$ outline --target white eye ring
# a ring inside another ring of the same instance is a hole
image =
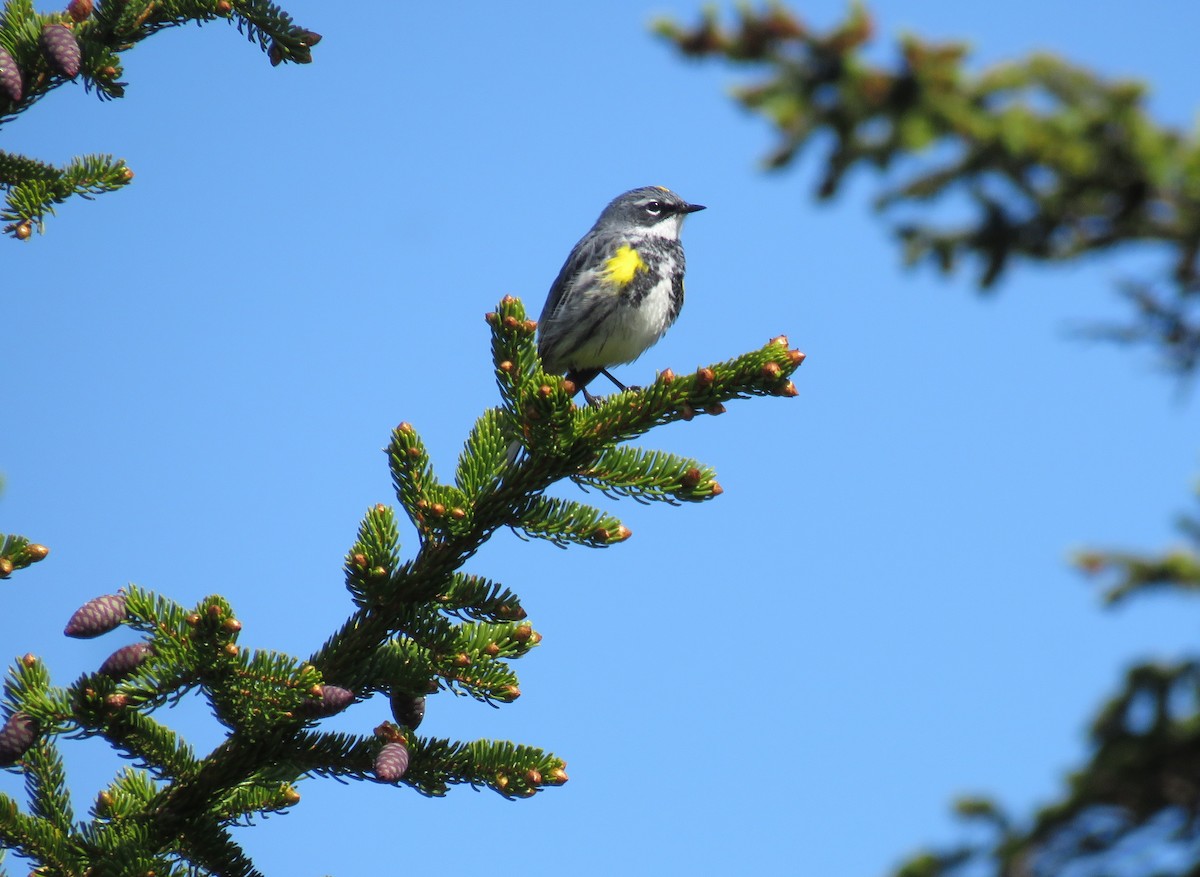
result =
[[[663,211],[663,205],[657,201],[650,201],[643,207],[650,216],[659,216]]]

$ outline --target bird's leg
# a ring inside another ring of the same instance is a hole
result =
[[[626,386],[619,381],[605,369],[600,369],[598,372],[606,377],[622,392],[629,391],[639,391],[643,388],[634,385]]]
[[[599,369],[599,373],[604,375],[606,377],[621,391],[625,391],[629,389],[614,377],[610,372],[605,369]]]
[[[576,386],[577,390],[582,392],[587,403],[591,406],[595,406],[601,403],[599,398],[590,393],[586,388],[588,384],[603,370],[597,369],[582,369],[578,370],[572,369],[565,376],[566,380],[570,381]]]
[[[595,377],[602,374],[606,377],[622,392],[630,390],[640,390],[640,387],[628,387],[615,378],[607,369],[601,368],[572,370],[566,374],[565,378],[575,384],[578,390],[582,392],[587,403],[592,406],[600,405],[601,398],[589,392],[587,386]]]

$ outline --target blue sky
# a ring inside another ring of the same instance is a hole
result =
[[[647,32],[654,13],[695,20],[699,3],[519,4],[354,6],[299,0],[285,4],[299,22],[325,35],[308,68],[276,67],[224,24],[161,33],[126,55],[127,99],[107,105],[69,85],[4,128],[3,148],[58,162],[85,151],[123,155],[138,177],[126,191],[62,207],[43,238],[0,246],[7,330],[0,354],[8,398],[0,444],[0,528],[50,545],[50,559],[0,586],[0,655],[37,652],[65,685],[130,637],[65,641],[60,629],[79,603],[132,581],[188,604],[218,591],[239,611],[244,645],[308,655],[350,611],[339,568],[365,508],[392,499],[382,447],[396,422],[413,422],[447,476],[475,416],[496,401],[483,314],[512,293],[536,313],[566,253],[612,196],[635,185],[662,184],[710,208],[687,222],[688,302],[673,331],[620,376],[633,383],[737,355],[782,332],[810,356],[796,377],[800,397],[731,403],[727,415],[664,428],[640,442],[712,463],[726,492],[715,502],[682,508],[611,504],[635,535],[608,551],[562,550],[499,533],[469,566],[518,590],[544,643],[518,664],[524,696],[501,711],[446,695],[431,700],[423,733],[460,739],[501,738],[542,746],[568,759],[569,784],[520,803],[463,788],[432,802],[404,789],[305,781],[300,806],[241,835],[266,874],[358,874],[381,866],[464,875],[497,860],[526,874],[723,873],[878,875],[922,844],[957,838],[947,805],[955,794],[987,790],[1021,812],[1055,793],[1065,770],[1083,760],[1085,720],[1134,658],[1177,656],[1194,646],[1195,620],[1166,598],[1106,613],[1066,558],[1084,544],[1154,549],[1178,542],[1171,518],[1187,508],[1197,469],[1194,402],[1143,353],[1070,339],[1071,326],[1122,312],[1112,288],[1153,261],[1133,254],[1050,270],[1019,268],[986,300],[975,294],[971,276],[901,270],[899,253],[867,206],[877,181],[857,175],[836,205],[815,205],[816,154],[778,175],[757,168],[772,134],[724,95],[746,72],[682,61]],[[959,2],[876,0],[879,33],[968,38],[981,65],[1045,47],[1109,74],[1147,78],[1158,118],[1191,129],[1196,105],[1190,70],[1200,7],[1177,0],[1146,7],[1010,2],[1002,11]],[[120,764],[92,741],[65,745],[80,812]],[[219,731],[197,704],[161,715],[206,748]],[[357,706],[331,725],[364,733],[389,715],[379,698]],[[837,21],[845,5],[821,0],[796,8],[818,26]]]

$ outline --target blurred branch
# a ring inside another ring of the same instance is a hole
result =
[[[1192,877],[1200,873],[1200,660],[1189,659],[1174,663],[1140,663],[1128,670],[1121,690],[1102,707],[1090,725],[1091,756],[1086,764],[1069,775],[1064,793],[1021,826],[987,797],[960,801],[956,809],[963,819],[988,825],[984,840],[913,856],[893,873],[898,877],[1037,877],[1068,874],[1078,877]],[[1177,548],[1155,556],[1103,549],[1079,552],[1074,561],[1084,573],[1116,579],[1103,594],[1108,605],[1151,591],[1170,590],[1189,592],[1200,590],[1200,558],[1194,548]],[[1178,525],[1195,546],[1200,545],[1200,520],[1183,516]]]
[[[1083,767],[1068,777],[1067,786],[1059,800],[1039,810],[1027,824],[1020,827],[990,798],[973,798],[960,801],[955,808],[962,819],[984,827],[983,840],[915,855],[893,871],[895,877],[1047,877],[1070,874],[1074,877],[1182,877],[1199,873],[1200,852],[1200,662],[1186,661],[1175,664],[1139,664],[1128,671],[1122,690],[1103,707],[1091,726],[1092,755]]]
[[[928,262],[949,273],[966,257],[977,263],[980,288],[989,290],[1016,261],[1060,262],[1119,247],[1154,244],[1167,254],[1168,268],[1156,283],[1138,283],[1137,314],[1129,326],[1097,326],[1096,335],[1124,342],[1149,342],[1158,347],[1167,366],[1179,374],[1193,371],[1200,346],[1200,324],[1192,310],[1200,285],[1200,140],[1154,122],[1145,111],[1145,89],[1140,83],[1108,80],[1052,55],[1038,54],[976,73],[968,69],[965,43],[930,43],[911,36],[899,40],[897,61],[889,66],[870,63],[863,52],[875,29],[865,8],[855,5],[844,22],[819,34],[779,4],[758,10],[740,5],[733,23],[724,25],[718,12],[709,9],[694,27],[660,20],[655,29],[687,57],[716,58],[764,71],[763,80],[734,89],[737,102],[771,122],[780,141],[766,159],[767,167],[786,167],[816,138],[830,143],[817,193],[823,200],[837,195],[848,173],[858,167],[889,173],[890,184],[876,198],[877,209],[901,215],[892,224],[908,263]],[[962,214],[962,221],[947,223],[924,216]]]
[[[1177,520],[1177,527],[1192,543],[1191,547],[1174,548],[1156,556],[1115,550],[1087,550],[1076,554],[1075,563],[1084,572],[1092,576],[1107,576],[1116,581],[1106,589],[1103,596],[1106,602],[1111,605],[1147,591],[1168,589],[1185,592],[1200,591],[1200,556],[1196,553],[1200,545],[1200,519],[1184,515]]]

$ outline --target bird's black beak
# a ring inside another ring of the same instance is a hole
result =
[[[688,214],[706,209],[705,205],[693,204],[687,204],[681,208],[681,213]]]

